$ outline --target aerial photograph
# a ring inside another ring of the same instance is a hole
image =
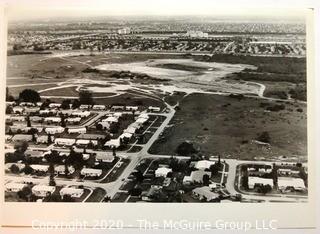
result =
[[[88,11],[85,15],[48,16],[43,12],[36,17],[16,17],[8,21],[6,83],[4,192],[5,202],[72,202],[95,203],[225,203],[238,202],[245,203],[284,202],[288,203],[308,202],[307,102],[306,41],[306,23],[304,15],[250,17],[218,14],[193,15],[127,14],[122,15],[92,14]]]

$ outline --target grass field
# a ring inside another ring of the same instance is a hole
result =
[[[276,157],[283,155],[290,157],[291,156],[305,157],[307,154],[307,129],[306,108],[304,104],[293,103],[285,104],[285,110],[277,112],[266,112],[264,107],[260,107],[261,103],[268,103],[268,101],[251,98],[244,98],[240,100],[227,96],[198,94],[193,94],[186,97],[180,104],[181,110],[177,111],[174,118],[171,122],[173,126],[166,129],[162,137],[150,148],[150,153],[155,154],[164,154],[168,155],[175,154],[176,149],[179,144],[186,140],[192,141],[195,145],[200,147],[200,152],[207,156],[219,154],[224,157],[247,159],[252,159],[255,157],[263,157],[267,158]],[[268,132],[271,138],[271,149],[252,143],[253,140],[264,131]],[[297,108],[302,108],[303,112],[298,112]]]

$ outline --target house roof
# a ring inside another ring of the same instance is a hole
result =
[[[218,194],[211,191],[210,187],[206,186],[202,186],[204,187],[200,187],[193,189],[193,192],[197,194],[207,198],[208,202],[209,201],[213,199],[218,198],[219,196]]]
[[[197,162],[196,161],[195,168],[200,169],[209,169],[211,165],[215,164],[215,162],[213,161],[205,160],[201,160]]]
[[[70,194],[68,195],[77,194],[82,194],[84,191],[84,189],[75,188],[69,187],[65,187],[61,189],[60,192],[61,195]]]
[[[261,184],[265,185],[269,185],[273,187],[273,179],[264,178],[249,176],[248,179],[248,184],[250,185]]]
[[[10,183],[5,184],[5,188],[8,189],[17,189],[21,190],[28,185],[21,183],[16,183],[12,182]]]
[[[284,177],[278,177],[278,186],[281,187],[286,187],[303,188],[304,190],[305,186],[304,181],[300,178]]]
[[[141,123],[142,124],[146,122],[148,120],[145,118],[138,118],[136,121],[136,123]]]
[[[126,132],[122,133],[119,137],[120,138],[131,138],[133,134],[128,132]]]
[[[42,171],[47,171],[49,167],[48,165],[43,165],[33,164],[29,166],[31,167],[31,168],[35,170]]]
[[[17,134],[13,136],[12,140],[15,141],[31,141],[32,139],[32,135],[30,134]]]
[[[102,122],[118,122],[118,118],[113,116],[111,116],[107,117],[107,118],[102,120]]]
[[[102,172],[102,170],[100,169],[87,168],[83,168],[81,171],[81,174],[101,174]]]
[[[55,186],[39,185],[34,185],[36,186],[32,187],[32,191],[35,192],[51,192],[51,193],[55,191]]]
[[[90,140],[104,139],[105,137],[105,135],[99,134],[101,135],[97,134],[91,134],[83,133],[78,136],[76,137],[79,139],[92,139]]]
[[[119,147],[120,145],[120,139],[118,138],[116,139],[112,139],[106,142],[105,145],[106,146],[110,146],[110,147],[114,146],[115,147]]]
[[[155,174],[166,175],[170,172],[172,172],[172,169],[170,168],[163,167],[159,167],[155,172]]]
[[[143,113],[139,115],[138,118],[142,118],[149,119],[149,115],[145,113]]]

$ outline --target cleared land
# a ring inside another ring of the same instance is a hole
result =
[[[186,140],[193,142],[196,146],[200,148],[200,152],[207,156],[214,155],[220,155],[224,157],[247,159],[252,159],[256,157],[277,158],[282,155],[289,157],[293,156],[305,158],[307,154],[307,127],[306,108],[304,104],[292,103],[283,104],[286,109],[275,112],[271,112],[266,110],[268,106],[278,105],[278,103],[254,98],[244,98],[240,100],[228,96],[200,94],[191,94],[183,99],[180,103],[180,110],[177,111],[174,118],[164,132],[159,140],[150,148],[150,153],[155,154],[159,154],[174,155],[178,145]],[[267,131],[271,137],[270,148],[253,142],[261,133]],[[296,110],[300,107],[302,112]]]

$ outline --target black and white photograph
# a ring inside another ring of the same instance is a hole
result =
[[[296,9],[262,8],[254,10],[237,8],[219,10],[212,7],[200,11],[196,1],[186,11],[146,6],[141,9],[130,4],[126,6],[115,3],[113,7],[94,5],[90,7],[64,6],[61,1],[52,7],[34,6],[7,6],[5,74],[5,88],[3,135],[3,199],[7,207],[18,203],[33,204],[100,204],[101,208],[113,204],[164,204],[191,203],[214,209],[223,203],[238,204],[245,208],[248,204],[296,204],[307,205],[310,201],[310,189],[315,178],[310,178],[310,122],[310,100],[309,81],[314,78],[308,75],[309,63],[308,15],[313,13],[313,9]]]

